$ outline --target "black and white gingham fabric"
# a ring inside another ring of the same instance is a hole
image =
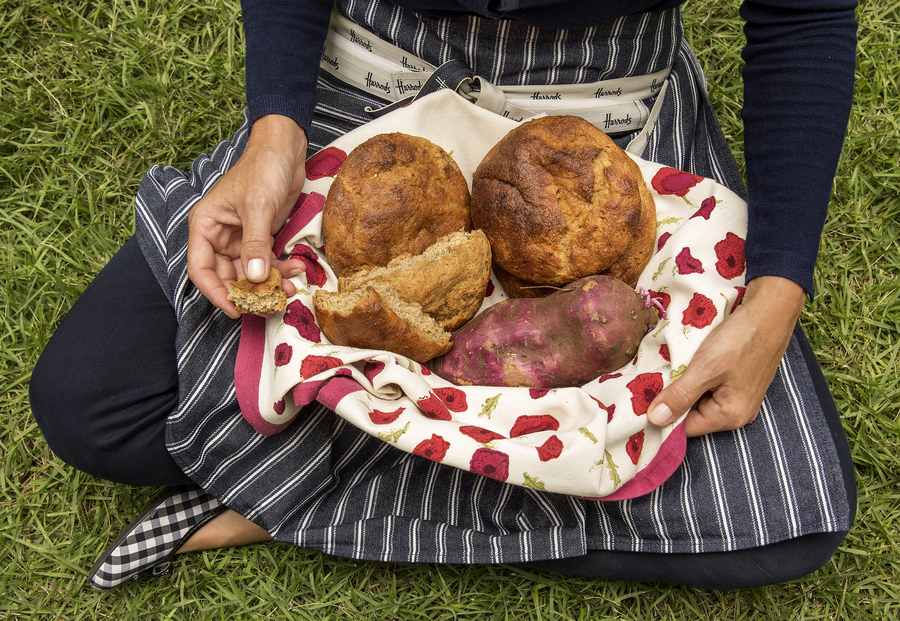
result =
[[[98,559],[88,575],[93,588],[110,589],[151,570],[171,556],[192,533],[224,510],[225,506],[214,497],[196,486],[189,486],[166,494],[154,502],[120,534]]]
[[[593,549],[653,552],[727,551],[774,542],[805,534],[849,529],[850,513],[834,445],[797,341],[792,342],[757,421],[736,432],[720,433],[689,441],[685,463],[662,487],[647,496],[624,502],[594,502],[512,486],[411,455],[362,432],[321,406],[310,405],[286,431],[266,438],[256,433],[242,418],[235,399],[234,368],[241,326],[216,310],[189,282],[186,274],[187,214],[194,203],[234,164],[246,144],[249,128],[245,123],[232,140],[221,143],[210,156],[197,157],[189,171],[154,166],[143,180],[136,202],[138,237],[149,264],[175,307],[180,326],[177,343],[182,401],[167,423],[167,448],[187,474],[222,502],[267,529],[277,540],[339,556],[386,561],[478,563],[514,562],[576,556]],[[418,21],[390,4],[342,2],[342,11],[382,36],[437,65],[453,56],[473,64],[478,74],[498,82],[523,79],[534,83],[588,81],[650,72],[674,62],[666,103],[642,157],[716,179],[743,194],[738,171],[707,100],[703,74],[683,40],[679,11],[637,15],[585,31],[551,34],[511,23],[471,18]],[[365,108],[383,103],[323,75],[319,84],[320,101],[309,141],[317,147],[368,120]]]

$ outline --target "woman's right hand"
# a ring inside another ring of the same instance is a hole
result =
[[[299,273],[305,267],[301,260],[278,261],[272,250],[275,234],[284,224],[301,193],[305,180],[305,162],[307,143],[305,132],[290,118],[278,115],[260,117],[253,125],[246,149],[237,162],[192,209],[188,217],[189,233],[187,264],[189,278],[206,298],[233,318],[241,316],[227,296],[227,284],[243,275],[253,282],[263,282],[267,277],[272,264],[286,277]],[[288,297],[296,292],[290,280],[284,280],[283,285]]]

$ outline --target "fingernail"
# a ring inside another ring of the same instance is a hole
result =
[[[657,426],[663,426],[669,423],[672,416],[672,411],[665,403],[659,403],[648,413],[648,417],[651,423]]]
[[[266,277],[264,259],[256,258],[249,261],[247,267],[247,275],[250,280],[258,281]]]

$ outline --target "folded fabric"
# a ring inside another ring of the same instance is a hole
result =
[[[449,152],[469,180],[486,152],[517,123],[476,107],[451,91],[440,91],[373,121],[341,137],[307,161],[307,185],[287,225],[276,237],[275,254],[302,258],[308,269],[292,279],[297,289],[284,311],[268,319],[244,315],[235,375],[237,395],[244,418],[261,434],[279,433],[297,417],[303,406],[317,400],[357,427],[399,449],[506,482],[564,494],[609,500],[632,498],[652,491],[670,476],[683,460],[686,441],[682,416],[665,428],[654,427],[646,417],[649,402],[668,384],[682,374],[705,336],[736,308],[744,292],[744,244],[747,222],[746,203],[717,182],[636,158],[657,204],[656,252],[637,283],[662,305],[665,315],[642,342],[632,363],[578,387],[548,390],[452,385],[406,357],[388,352],[331,345],[316,325],[311,298],[316,288],[337,291],[337,281],[322,250],[321,211],[331,182],[347,154],[357,145],[376,134],[397,131],[425,137]],[[506,298],[502,289],[492,277],[482,309]]]

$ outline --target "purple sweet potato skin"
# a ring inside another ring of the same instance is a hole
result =
[[[643,297],[623,281],[607,276],[590,276],[578,280],[545,298],[520,298],[507,300],[488,308],[454,333],[452,351],[431,361],[429,368],[439,376],[458,385],[519,386],[547,389],[582,385],[603,374],[620,368],[632,360],[643,337],[659,321],[655,307],[645,308]]]

